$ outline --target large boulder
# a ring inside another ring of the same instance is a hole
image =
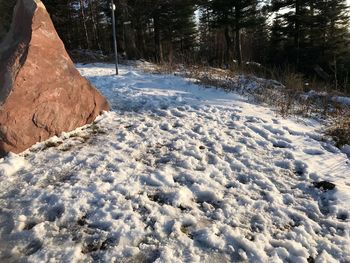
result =
[[[19,153],[36,143],[63,132],[71,131],[76,128],[92,122],[101,112],[109,110],[108,102],[88,81],[80,75],[67,53],[64,46],[57,33],[43,3],[39,0],[18,0],[14,13],[11,29],[0,46],[0,153],[3,155],[9,152]]]

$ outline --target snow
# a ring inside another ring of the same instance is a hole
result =
[[[350,165],[347,155],[324,140],[318,131],[320,124],[312,119],[283,119],[271,109],[249,103],[245,97],[215,89],[203,88],[180,77],[145,73],[132,67],[121,66],[120,76],[113,76],[114,66],[105,64],[78,65],[81,73],[92,81],[110,101],[113,110],[100,116],[94,123],[36,145],[20,155],[11,154],[0,162],[0,261],[57,262],[307,262],[313,259],[317,262],[350,262]],[[313,182],[330,181],[336,185],[334,190],[317,189]]]
[[[19,156],[12,153],[10,153],[7,159],[0,159],[0,176],[12,177],[14,175],[19,171],[29,166],[25,159]]]
[[[335,95],[332,99],[333,101],[338,103],[344,105],[350,106],[350,97],[336,96]]]
[[[316,98],[318,97],[322,98],[328,97],[330,98],[330,102],[332,102],[345,106],[345,107],[350,106],[350,97],[340,96],[333,96],[326,92],[319,92],[312,90],[308,92],[307,92],[301,96],[305,99],[312,98],[312,97]]]
[[[350,145],[346,145],[342,147],[342,149],[343,153],[347,154],[350,159]]]

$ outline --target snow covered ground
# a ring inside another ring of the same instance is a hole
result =
[[[147,74],[130,67],[122,66],[120,76],[113,76],[114,69],[111,64],[78,65],[81,73],[92,81],[110,101],[113,111],[104,114],[93,124],[37,145],[19,155],[12,154],[0,162],[0,262],[262,262],[350,262],[350,164],[346,155],[323,139],[317,131],[319,124],[312,120],[296,120],[279,118],[271,109],[251,104],[245,98],[235,94],[213,89],[204,89],[176,76]],[[325,180],[336,184],[323,184],[315,184]]]

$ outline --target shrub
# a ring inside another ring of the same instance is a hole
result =
[[[348,113],[341,117],[336,118],[328,128],[326,132],[326,134],[332,137],[336,144],[336,146],[340,148],[345,145],[350,145],[350,111],[349,109]]]

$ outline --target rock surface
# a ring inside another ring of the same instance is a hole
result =
[[[4,41],[0,46],[0,153],[3,155],[9,152],[19,153],[36,143],[47,139],[52,136],[69,131],[92,122],[102,111],[109,110],[108,102],[87,80],[80,75],[67,53],[64,46],[57,33],[43,3],[39,0],[18,0],[15,10],[11,28]]]

